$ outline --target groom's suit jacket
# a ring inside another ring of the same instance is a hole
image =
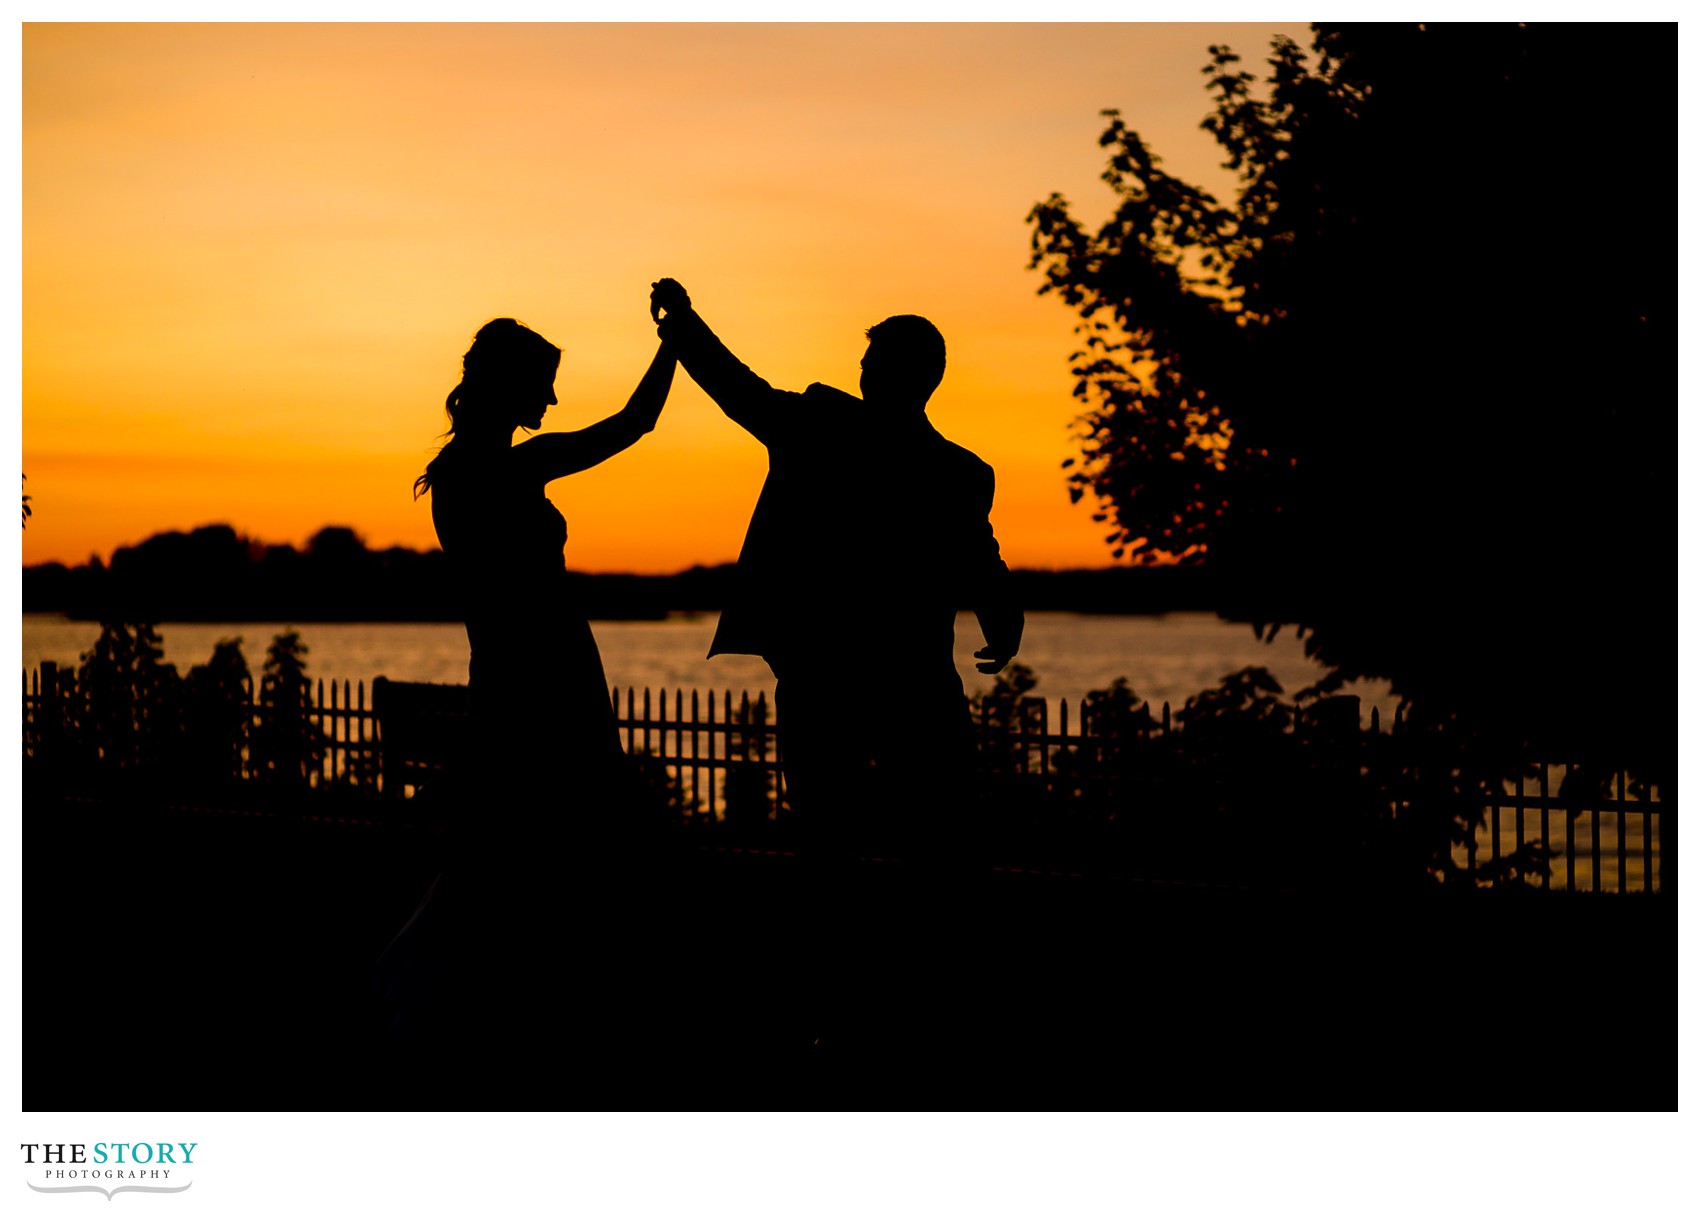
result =
[[[681,310],[662,320],[661,333],[689,373],[727,415],[765,444],[770,466],[738,560],[734,591],[723,611],[710,651],[761,654],[778,670],[801,663],[874,678],[887,660],[898,669],[951,671],[955,615],[959,609],[974,609],[989,645],[1013,654],[1023,630],[1023,614],[1011,598],[1009,576],[989,519],[995,483],[991,466],[935,431],[922,410],[885,409],[818,382],[799,394],[774,388],[734,357],[692,310]]]

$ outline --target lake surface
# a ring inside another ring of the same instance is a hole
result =
[[[1288,696],[1319,678],[1325,669],[1304,655],[1301,642],[1286,632],[1270,645],[1257,640],[1247,625],[1229,623],[1205,612],[1156,616],[1113,616],[1047,612],[1029,614],[1019,660],[1034,670],[1054,713],[1063,698],[1073,707],[1088,691],[1105,687],[1121,675],[1142,698],[1179,709],[1186,699],[1247,665],[1268,667]],[[773,677],[760,658],[738,655],[705,658],[718,616],[712,613],[649,621],[597,621],[592,624],[612,687],[773,693]],[[307,648],[308,671],[319,679],[368,683],[379,674],[401,681],[465,682],[469,649],[463,626],[455,623],[313,623],[296,626]],[[286,623],[169,623],[159,628],[167,659],[182,672],[207,660],[219,640],[238,636],[256,675],[271,637],[291,626]],[[22,617],[22,657],[26,672],[47,660],[74,667],[99,634],[98,623],[28,613]],[[1584,813],[1574,823],[1579,887],[1617,888],[1618,824],[1612,812],[1595,819]],[[965,613],[958,618],[956,660],[968,692],[991,686],[992,679],[975,671],[972,652],[982,644],[974,617]],[[1632,811],[1622,825],[1628,853],[1628,888],[1643,888],[1643,820]],[[1383,683],[1363,683],[1347,688],[1361,696],[1364,716],[1377,706],[1389,722],[1396,702]],[[878,655],[841,647],[846,679],[881,676]],[[1513,849],[1517,811],[1506,810],[1500,827],[1502,850]],[[1565,816],[1556,812],[1547,820],[1552,841],[1565,850]],[[1526,837],[1540,838],[1540,814],[1524,812]],[[1659,840],[1656,824],[1650,836],[1654,883],[1658,882]],[[1590,859],[1597,827],[1602,860],[1597,874]],[[1565,865],[1553,864],[1554,886],[1567,885]],[[1486,827],[1478,834],[1482,857],[1489,855],[1490,837]],[[841,638],[823,635],[822,645],[838,645]],[[901,684],[894,679],[891,693],[901,695]]]
[[[1304,655],[1301,642],[1286,631],[1271,645],[1258,641],[1248,625],[1227,622],[1205,612],[1131,617],[1048,612],[1029,614],[1019,660],[1038,675],[1036,694],[1077,705],[1087,691],[1107,687],[1119,675],[1145,700],[1180,707],[1188,697],[1217,684],[1223,676],[1251,664],[1267,667],[1288,695],[1314,682],[1326,671]],[[306,645],[308,672],[317,678],[367,682],[379,675],[407,681],[465,682],[469,646],[460,623],[167,623],[159,628],[166,656],[182,672],[207,660],[219,640],[240,636],[251,668],[258,674],[270,638],[293,625]],[[760,658],[733,654],[705,659],[718,616],[710,613],[649,621],[598,621],[592,623],[611,687],[773,692],[773,676]],[[55,615],[25,614],[22,623],[22,659],[27,671],[47,660],[74,667],[98,637],[98,624]],[[972,614],[959,616],[955,660],[970,694],[994,681],[974,668],[973,651],[983,644]],[[884,675],[877,653],[860,652],[842,637],[822,635],[821,643],[841,653],[846,680]],[[1363,697],[1363,712],[1376,705],[1389,718],[1394,702],[1383,683],[1350,687]],[[894,676],[893,694],[902,693]]]

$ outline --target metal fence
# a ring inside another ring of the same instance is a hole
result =
[[[1566,792],[1574,765],[1525,756],[1513,777],[1488,784],[1465,809],[1481,811],[1474,831],[1452,839],[1452,860],[1466,873],[1499,861],[1529,842],[1541,842],[1554,859],[1524,880],[1543,888],[1597,892],[1673,890],[1675,814],[1669,787],[1632,780],[1624,769],[1591,778],[1589,795]],[[789,809],[774,712],[763,694],[625,688],[610,692],[624,747],[670,788],[683,812],[700,819],[783,817]],[[1040,804],[1113,803],[1150,792],[1150,785],[1128,774],[1160,768],[1168,745],[1186,732],[1167,704],[1133,718],[1105,713],[1104,705],[1059,703],[1054,719],[1045,698],[1010,702],[980,699],[973,709],[982,774]],[[317,682],[303,701],[300,724],[314,741],[299,754],[301,783],[311,789],[342,788],[389,803],[397,809],[443,767],[444,755],[452,752],[469,707],[465,685],[406,683],[377,678],[370,691],[362,682]],[[1405,741],[1399,716],[1385,731],[1377,710],[1360,727],[1356,698],[1345,695],[1293,713],[1284,725],[1287,736],[1351,744],[1347,770],[1378,780],[1395,817],[1412,809],[1425,781],[1422,763]],[[79,716],[83,692],[72,673],[46,663],[23,677],[23,752],[26,759],[42,757],[63,740],[54,735]],[[255,743],[270,723],[265,705],[254,701],[242,726],[248,740],[236,757],[241,779],[264,778]],[[1300,822],[1309,806],[1279,802],[1268,809]]]
[[[718,819],[737,811],[740,796],[760,797],[781,814],[787,807],[775,728],[765,694],[690,691],[613,689],[611,701],[624,748],[670,784],[680,804],[693,815]],[[468,708],[468,691],[464,685],[393,682],[382,678],[375,680],[369,718],[379,723],[378,740],[368,741],[363,726],[354,730],[355,741],[332,744],[379,747],[380,789],[389,796],[408,796],[443,768],[444,756],[454,752]],[[337,758],[327,753],[325,778],[333,778]],[[363,690],[355,688],[356,715],[365,710]],[[341,701],[350,702],[346,686]]]
[[[1513,773],[1484,787],[1466,807],[1482,811],[1473,831],[1451,842],[1452,861],[1469,874],[1538,840],[1554,860],[1527,881],[1542,888],[1594,892],[1658,892],[1674,888],[1676,815],[1669,787],[1633,779],[1620,767],[1590,781],[1604,787],[1584,794],[1561,793],[1578,765],[1535,754],[1522,756]],[[1002,718],[994,718],[985,701],[977,705],[981,761],[1002,775],[1054,787],[1058,782],[1115,784],[1124,750],[1156,746],[1184,730],[1165,701],[1141,729],[1095,730],[1090,705],[1081,705],[1071,714],[1068,700],[1059,701],[1053,730],[1050,702],[1030,697]],[[1385,729],[1378,708],[1360,723],[1357,697],[1343,696],[1317,703],[1311,713],[1295,711],[1286,725],[1289,736],[1311,728],[1338,731],[1344,719],[1347,739],[1356,747],[1359,773],[1379,775],[1395,816],[1409,811],[1424,780],[1422,759],[1409,744],[1402,710]],[[1285,804],[1280,811],[1303,814],[1306,806]]]

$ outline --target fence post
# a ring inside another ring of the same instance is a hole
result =
[[[681,797],[684,789],[683,766],[676,763],[683,755],[683,702],[682,689],[675,689],[671,756],[675,761],[675,766],[662,768],[664,773],[673,771]],[[668,745],[664,730],[662,746],[663,753],[668,754]],[[663,705],[665,705],[665,692],[663,691]]]
[[[1660,889],[1674,900],[1677,895],[1677,815],[1673,775],[1660,787],[1665,793],[1659,814]]]
[[[342,679],[342,708],[337,708],[337,679],[330,680],[330,783],[337,783],[348,770],[348,709],[354,705],[354,695],[348,691],[348,678]]]
[[[39,703],[49,727],[54,728],[59,720],[59,700],[60,682],[57,662],[46,661],[41,664],[40,673]]]
[[[1651,789],[1643,783],[1638,799],[1641,815],[1642,835],[1643,891],[1649,895],[1654,892],[1654,862],[1653,845],[1654,829],[1649,794]]]
[[[1515,814],[1515,838],[1516,848],[1519,852],[1524,848],[1526,840],[1524,785],[1525,766],[1520,760],[1516,769],[1516,791],[1513,806]]]
[[[340,781],[353,782],[354,770],[352,766],[352,737],[356,723],[353,714],[353,695],[350,681],[346,677],[343,681],[342,696],[342,714],[338,727],[341,739],[338,756],[333,768],[333,777]]]
[[[1600,814],[1598,806],[1594,803],[1588,810],[1591,824],[1590,835],[1591,892],[1597,893],[1603,891],[1601,872]]]
[[[716,800],[716,758],[719,747],[718,734],[715,728],[716,716],[716,697],[712,690],[707,694],[707,730],[706,735],[708,746],[707,791],[706,809],[711,821],[717,817],[715,806]]]
[[[321,677],[318,681],[318,709],[313,715],[313,757],[313,765],[308,771],[308,788],[313,787],[313,776],[318,774],[318,785],[325,788],[325,758],[331,758],[330,742],[325,742],[325,681]],[[330,678],[330,693],[331,703],[337,702],[337,680]]]
[[[60,756],[61,727],[63,720],[63,709],[60,699],[60,681],[57,663],[45,660],[40,667],[35,719],[37,768],[55,772]]]
[[[1543,753],[1538,760],[1540,799],[1541,797],[1541,843],[1549,858],[1542,871],[1542,889],[1550,889],[1551,876],[1549,819],[1551,810],[1548,802],[1550,781],[1546,757]]]
[[[371,761],[371,734],[372,722],[368,716],[366,708],[365,683],[364,679],[356,684],[358,703],[358,733],[360,757],[360,776],[362,786],[369,791],[375,791],[375,775],[374,766]]]
[[[1576,876],[1576,850],[1575,825],[1577,814],[1565,807],[1566,851],[1566,892],[1577,893]],[[1570,766],[1566,763],[1566,779],[1569,779]]]
[[[693,803],[693,814],[700,814],[705,807],[700,795],[700,775],[701,769],[698,764],[700,731],[699,694],[697,689],[693,688],[691,699],[690,731],[691,785],[691,795]]]
[[[1617,887],[1620,894],[1628,892],[1627,869],[1627,814],[1624,806],[1626,794],[1626,779],[1624,770],[1620,767],[1616,774],[1616,800],[1617,804],[1616,821],[1617,867]]]
[[[1502,781],[1496,779],[1490,799],[1491,827],[1491,858],[1497,862],[1501,856],[1501,803],[1504,798]]]
[[[377,749],[377,761],[375,768],[381,791],[400,800],[404,794],[399,768],[391,747],[384,745],[382,722],[390,680],[383,675],[377,675],[372,681],[373,742]]]

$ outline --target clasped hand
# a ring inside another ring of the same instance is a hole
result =
[[[676,279],[664,278],[653,283],[650,301],[650,309],[653,320],[659,322],[663,310],[669,314],[690,308],[690,299],[685,289]]]

